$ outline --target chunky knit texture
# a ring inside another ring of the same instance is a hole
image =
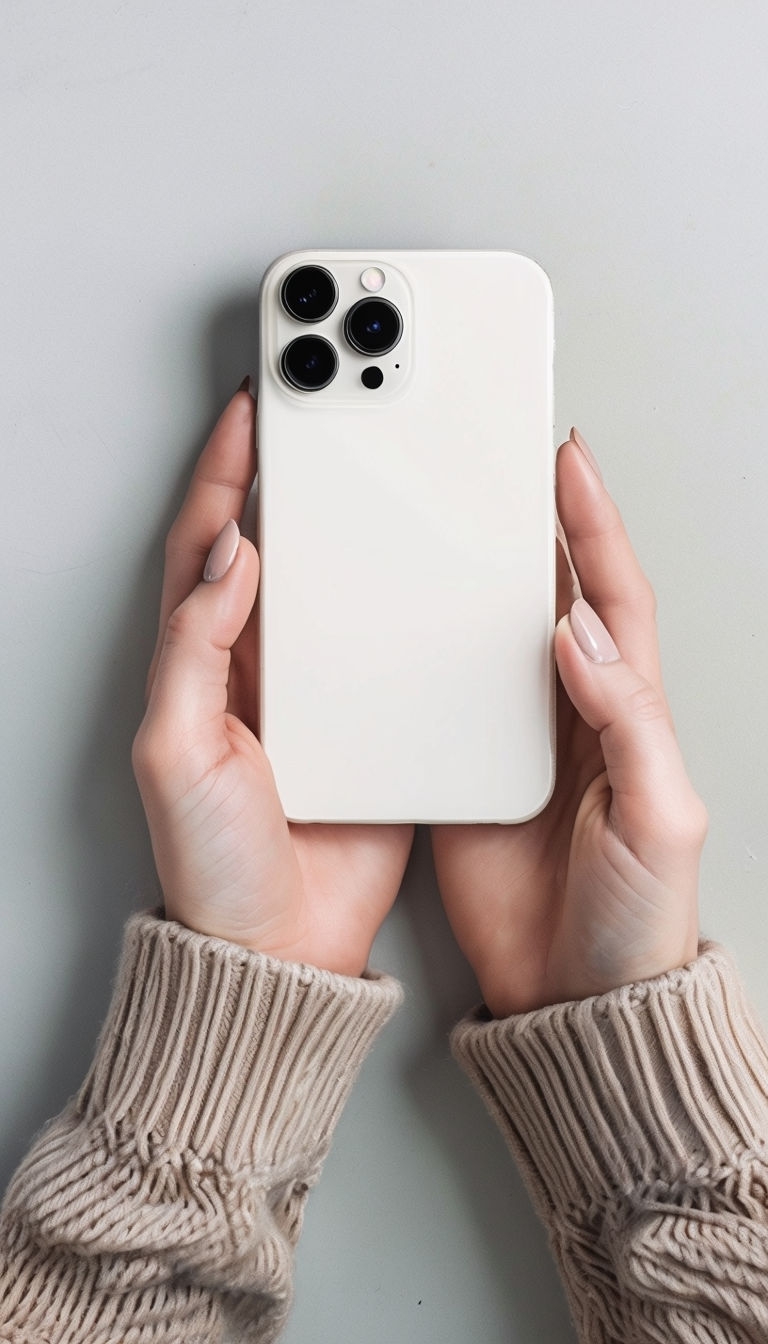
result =
[[[482,1011],[453,1031],[452,1047],[498,1122],[521,1169],[536,1208],[547,1227],[581,1340],[593,1344],[765,1344],[768,1339],[768,1049],[745,1001],[734,966],[723,950],[705,943],[697,960],[686,968],[582,1002],[561,1004],[501,1021],[484,1021]]]
[[[146,915],[130,921],[113,1002],[89,1077],[79,1095],[37,1141],[10,1185],[0,1221],[0,1339],[15,1344],[216,1344],[228,1334],[243,1344],[265,1344],[279,1333],[291,1298],[292,1257],[308,1189],[316,1181],[349,1086],[376,1033],[398,1005],[399,988],[386,978],[349,979],[259,956]],[[768,1049],[746,1005],[733,965],[722,950],[707,944],[691,967],[581,1003],[562,1004],[495,1023],[478,1012],[453,1032],[453,1050],[479,1089],[509,1142],[549,1233],[583,1344],[765,1344],[768,1339]]]
[[[206,1344],[223,1339],[227,1327],[239,1341],[270,1341],[278,1334],[290,1303],[293,1248],[298,1237],[308,1190],[316,1182],[345,1098],[375,1035],[397,1006],[401,993],[395,981],[381,977],[347,978],[266,958],[151,916],[138,916],[128,924],[116,990],[92,1069],[79,1095],[41,1135],[11,1182],[0,1219],[0,1339],[17,1344]]]

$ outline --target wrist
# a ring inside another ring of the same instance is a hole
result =
[[[669,974],[695,961],[699,950],[698,916],[694,900],[690,914],[682,911],[678,929],[668,929],[657,935],[651,930],[644,942],[638,938],[633,948],[611,949],[609,934],[603,926],[589,947],[580,945],[576,937],[563,937],[522,963],[506,956],[476,968],[483,1001],[491,1017],[497,1019],[562,1004],[581,1002]]]
[[[367,969],[371,943],[366,944],[365,950],[353,946],[341,947],[334,941],[327,942],[309,937],[275,942],[262,938],[243,944],[249,950],[286,964],[301,965],[342,977],[360,978]]]
[[[165,920],[175,923],[197,935],[215,939],[232,946],[289,965],[298,965],[344,977],[360,978],[366,970],[372,944],[372,938],[364,945],[351,944],[341,947],[338,938],[326,940],[309,932],[295,933],[281,929],[254,929],[253,925],[244,928],[231,918],[216,918],[209,910],[202,911],[166,900],[164,906]]]

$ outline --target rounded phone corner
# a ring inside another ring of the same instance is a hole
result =
[[[310,255],[310,249],[292,249],[276,256],[263,273],[260,288],[264,290],[272,278],[275,272],[280,270],[289,262]]]
[[[535,805],[531,810],[511,824],[523,824],[534,819],[544,811],[551,801],[554,793],[557,777],[555,768],[553,763],[553,766],[547,788],[540,802]]]

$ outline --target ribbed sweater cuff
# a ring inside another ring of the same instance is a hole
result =
[[[344,977],[303,965],[286,963],[195,932],[150,913],[133,917],[127,925],[115,991],[93,1065],[76,1104],[89,1122],[104,1125],[117,1143],[127,1133],[148,1160],[166,1151],[191,1153],[202,1162],[213,1161],[229,1170],[292,1161],[302,1152],[321,1159],[357,1071],[376,1035],[400,1002],[401,992],[396,981],[370,972],[360,979]]]
[[[547,1222],[569,1208],[584,1211],[622,1195],[629,1197],[641,1190],[652,1200],[655,1187],[667,1197],[678,1181],[681,1190],[705,1170],[707,1182],[728,1174],[751,1151],[768,1157],[768,1048],[747,1004],[732,960],[717,944],[704,943],[698,958],[687,967],[583,1001],[560,1004],[497,1021],[483,1020],[482,1010],[458,1025],[451,1038],[454,1054],[482,1094],[521,1168],[539,1212]]]

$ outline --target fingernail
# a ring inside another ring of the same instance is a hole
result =
[[[240,534],[236,521],[230,519],[225,525],[214,542],[208,556],[204,571],[203,578],[205,582],[215,582],[221,580],[231,568],[238,550]]]
[[[254,396],[253,387],[253,381],[251,375],[247,375],[242,381],[237,390],[238,392],[243,391],[247,391],[252,397]]]
[[[570,624],[578,646],[590,661],[602,664],[620,660],[620,653],[607,629],[591,606],[582,598],[578,598],[573,604],[570,610]]]
[[[603,477],[596,459],[587,442],[576,428],[572,427],[570,431],[570,437],[579,449],[602,483]]]

